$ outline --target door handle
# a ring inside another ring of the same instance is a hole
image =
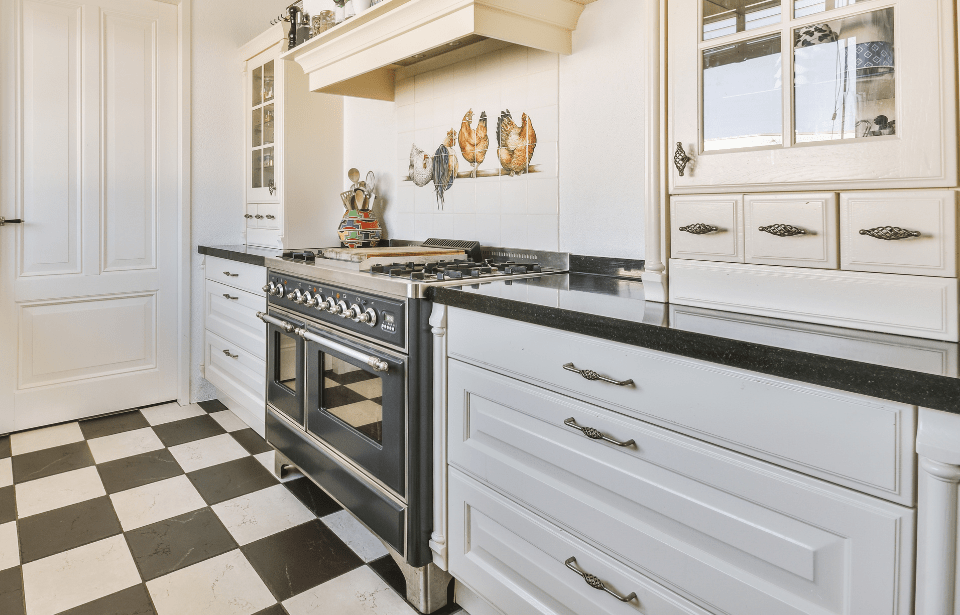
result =
[[[20,219],[5,219],[4,217],[0,217],[0,227],[4,226],[8,224],[21,224],[24,222]]]
[[[566,567],[579,575],[590,586],[595,589],[603,591],[622,602],[630,602],[637,598],[636,593],[633,592],[627,596],[622,596],[609,588],[599,579],[595,576],[580,570],[576,565],[576,557],[571,557],[564,562]]]
[[[295,332],[296,328],[295,326],[285,321],[270,316],[266,313],[258,312],[257,317],[264,322],[268,324],[272,324],[280,328],[289,333]]]
[[[565,420],[564,424],[580,431],[587,437],[594,440],[602,440],[621,447],[629,447],[635,445],[635,440],[632,439],[628,441],[619,441],[606,436],[594,428],[578,425],[574,417],[572,417]]]
[[[223,297],[229,300],[236,301],[240,298],[231,296],[230,295],[225,293],[224,295],[223,293]]]
[[[631,379],[620,381],[603,376],[592,370],[583,370],[576,368],[573,363],[568,363],[563,365],[563,369],[580,375],[584,378],[591,381],[601,381],[623,387],[624,386],[630,386],[635,384],[633,380]]]
[[[223,271],[224,275],[228,277],[239,277],[239,274],[235,274],[227,271]]]
[[[232,359],[237,359],[239,355],[233,354],[231,354],[229,350],[223,350],[223,353],[228,357]]]
[[[381,372],[386,372],[389,368],[389,364],[385,361],[377,357],[368,355],[331,340],[312,333],[304,329],[300,328],[295,331],[302,339],[324,345],[333,350],[365,363],[376,371]]]

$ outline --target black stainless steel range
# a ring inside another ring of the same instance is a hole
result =
[[[428,286],[482,284],[493,279],[533,277],[568,270],[569,255],[483,248],[476,243],[430,240],[424,246],[462,249],[470,255],[436,257],[425,253],[397,263],[374,257],[357,263],[324,258],[322,251],[302,250],[285,252],[282,258],[268,258],[268,311],[259,315],[268,328],[266,438],[277,450],[277,472],[294,465],[349,510],[388,546],[407,578],[408,600],[426,614],[446,605],[446,586],[451,578],[433,565],[429,539],[433,529],[432,336],[428,320],[432,306],[425,296]]]

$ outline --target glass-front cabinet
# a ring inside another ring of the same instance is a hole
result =
[[[248,87],[248,132],[247,143],[250,161],[247,173],[247,203],[278,202],[276,163],[277,108],[276,93],[278,72],[276,68],[279,60],[274,57],[277,53],[268,52],[253,59],[248,65],[247,71]]]
[[[669,3],[669,123],[671,150],[671,188],[673,193],[815,189],[857,189],[956,186],[957,178],[955,23],[951,0],[674,0]]]

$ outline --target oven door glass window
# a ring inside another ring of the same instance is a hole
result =
[[[324,384],[321,399],[323,409],[357,431],[379,444],[383,444],[383,383],[381,378],[327,353],[324,358],[323,380]]]

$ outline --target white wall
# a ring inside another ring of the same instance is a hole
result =
[[[288,4],[289,0],[194,0],[192,17],[192,248],[191,323],[191,399],[211,399],[216,393],[212,386],[200,377],[199,366],[203,360],[203,287],[204,273],[200,266],[202,257],[195,252],[198,245],[243,244],[243,122],[241,96],[243,85],[238,54],[239,47],[270,27],[270,20],[279,15]]]

